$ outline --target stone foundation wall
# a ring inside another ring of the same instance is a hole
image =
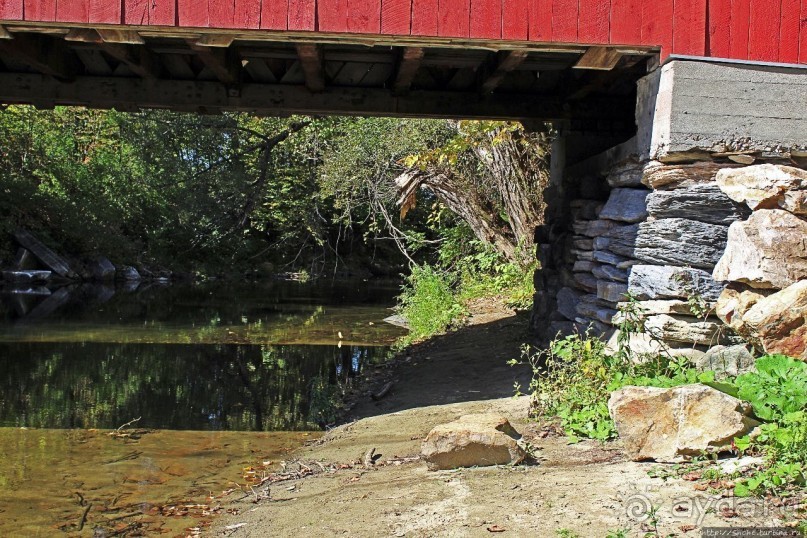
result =
[[[565,163],[549,204],[554,206],[550,224],[538,230],[540,270],[536,275],[536,300],[532,325],[543,338],[588,331],[612,339],[627,296],[644,315],[647,332],[659,337],[673,354],[697,355],[714,345],[742,343],[741,335],[760,350],[789,349],[788,353],[797,357],[807,337],[807,306],[797,306],[807,300],[807,172],[781,164],[804,168],[807,143],[807,112],[801,100],[807,87],[807,71],[791,72],[673,61],[640,82],[637,138],[582,163]],[[772,317],[740,322],[754,304],[797,283],[797,290],[772,302],[786,302],[796,312],[776,327]],[[732,106],[709,110],[702,107],[711,100],[698,99],[699,92],[711,93],[710,79],[719,82]],[[792,340],[777,347],[757,334],[760,325]],[[635,337],[632,347],[637,351],[658,351],[659,343],[649,337]],[[767,122],[764,87],[776,88],[777,101]],[[770,184],[777,197],[756,192]],[[788,253],[776,254],[777,245],[785,245]],[[746,97],[754,84],[755,102]]]

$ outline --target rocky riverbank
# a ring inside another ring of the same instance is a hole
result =
[[[565,530],[568,536],[606,536],[610,532],[625,531],[627,535],[650,533],[682,535],[705,526],[777,525],[779,511],[756,500],[727,498],[692,488],[694,483],[657,469],[657,464],[630,462],[619,443],[584,442],[572,445],[554,429],[528,420],[528,397],[512,398],[514,382],[526,383],[531,372],[506,365],[506,360],[519,357],[519,346],[527,340],[527,319],[505,310],[477,311],[466,328],[411,347],[385,377],[394,383],[388,395],[377,401],[365,396],[351,409],[352,421],[328,432],[321,441],[299,450],[283,466],[287,469],[303,469],[304,473],[279,473],[226,507],[233,513],[218,520],[208,535],[219,536],[485,536],[498,532],[513,536],[553,536]],[[524,465],[483,467],[430,472],[420,456],[422,442],[432,428],[471,413],[493,413],[507,417],[531,449],[535,461]]]

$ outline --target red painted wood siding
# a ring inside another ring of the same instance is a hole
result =
[[[807,0],[0,0],[0,24],[15,21],[144,25],[279,31],[306,31],[336,33],[428,36],[485,40],[501,40],[661,47],[663,58],[673,54],[772,62],[807,64]]]

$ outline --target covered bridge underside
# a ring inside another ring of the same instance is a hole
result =
[[[228,34],[160,28],[137,31],[60,27],[6,26],[11,39],[0,40],[0,101],[7,103],[31,103],[43,108],[58,105],[80,105],[127,110],[148,107],[210,113],[231,110],[268,114],[344,114],[539,120],[570,120],[574,129],[625,134],[632,130],[636,80],[647,73],[658,55],[654,49],[544,45],[518,46],[495,43],[376,40],[347,36],[337,38],[315,35],[293,40],[243,35],[239,40]]]

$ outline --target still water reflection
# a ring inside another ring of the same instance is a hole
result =
[[[160,529],[182,536],[195,523],[184,518],[163,517],[162,505],[180,501],[207,506],[203,498],[237,480],[239,469],[250,462],[275,460],[313,434],[297,433],[332,422],[339,394],[359,371],[385,358],[388,347],[403,331],[382,321],[394,301],[395,285],[367,282],[317,283],[268,282],[260,284],[147,287],[126,290],[90,285],[24,294],[0,289],[0,525],[0,536],[48,536],[56,530],[85,535],[111,533],[141,517],[149,526],[133,527],[132,532]],[[137,427],[162,430],[136,439],[115,439],[104,432],[138,417]],[[123,508],[141,515],[115,520]]]

